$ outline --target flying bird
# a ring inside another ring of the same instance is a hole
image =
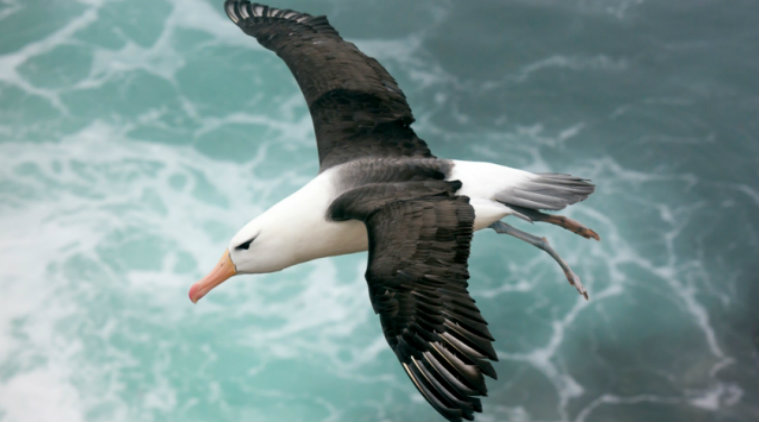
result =
[[[403,92],[383,66],[340,36],[325,17],[269,7],[244,0],[226,0],[224,7],[229,18],[249,35],[282,58],[292,72],[306,100],[314,126],[320,167],[318,175],[298,190],[246,224],[233,237],[213,271],[192,286],[188,295],[194,303],[232,275],[273,272],[313,259],[368,250],[368,264],[365,275],[373,309],[378,315],[387,341],[416,388],[439,413],[450,421],[471,420],[482,408],[480,397],[487,393],[484,375],[496,379],[494,340],[474,300],[469,296],[467,263],[473,231],[488,228],[517,238],[547,252],[559,264],[570,284],[587,299],[587,293],[580,280],[546,240],[520,230],[500,220],[508,216],[557,225],[586,238],[600,239],[594,231],[567,217],[549,213],[587,198],[595,189],[588,180],[565,174],[529,172],[492,163],[437,158],[410,126],[414,119]]]

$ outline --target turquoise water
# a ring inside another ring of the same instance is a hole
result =
[[[365,254],[313,261],[275,274],[234,278],[194,306],[187,298],[188,287],[214,265],[230,237],[244,223],[309,180],[318,171],[312,129],[304,102],[284,63],[240,32],[223,14],[219,0],[86,0],[59,2],[1,0],[0,11],[0,421],[79,420],[221,420],[314,421],[441,420],[411,385],[383,338],[364,283]],[[342,34],[379,60],[396,76],[418,118],[414,128],[438,156],[497,162],[534,171],[566,172],[593,179],[598,192],[566,213],[598,231],[603,242],[588,241],[557,228],[513,223],[548,238],[586,283],[592,300],[583,302],[547,255],[514,239],[484,231],[476,234],[471,257],[472,293],[491,325],[500,359],[479,421],[757,420],[759,416],[759,317],[757,312],[759,257],[758,4],[754,1],[571,0],[362,2],[301,0],[276,5],[327,15]]]

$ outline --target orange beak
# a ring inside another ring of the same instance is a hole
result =
[[[192,285],[189,292],[189,297],[192,302],[195,303],[214,288],[237,273],[235,266],[232,261],[228,250],[225,250],[223,255],[212,271],[199,281]]]

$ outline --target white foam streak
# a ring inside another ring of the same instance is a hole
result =
[[[588,417],[596,408],[605,404],[627,404],[644,403],[648,402],[653,403],[667,403],[672,404],[677,403],[681,400],[674,398],[667,398],[655,395],[640,395],[629,397],[621,397],[609,394],[604,394],[596,399],[588,406],[583,409],[577,416],[576,420],[581,422],[586,420]]]
[[[547,343],[542,347],[525,354],[517,354],[498,352],[499,359],[515,360],[528,363],[544,374],[547,379],[553,384],[559,397],[559,402],[557,407],[561,420],[569,420],[569,415],[567,407],[570,401],[574,398],[580,397],[584,391],[583,387],[571,376],[555,362],[559,348],[564,340],[566,330],[571,327],[576,317],[587,305],[580,299],[563,318],[552,323],[552,334]]]
[[[589,70],[621,71],[627,68],[628,64],[624,59],[614,59],[605,55],[598,55],[590,57],[580,56],[553,55],[524,66],[516,77],[517,81],[522,82],[528,79],[535,73],[549,69],[570,70],[574,71]]]
[[[404,69],[404,73],[414,82],[414,87],[400,87],[403,88],[424,89],[431,86],[444,84],[449,87],[458,83],[457,78],[448,72],[428,54],[424,51],[423,44],[426,33],[437,24],[432,21],[429,27],[423,28],[403,38],[387,40],[356,40],[355,44],[366,54],[380,61],[392,75],[394,66],[400,66]],[[441,8],[435,10],[446,10]]]
[[[607,15],[619,20],[623,20],[627,18],[631,10],[644,3],[644,0],[577,0],[558,3],[552,0],[528,0],[527,3],[534,7],[535,4],[545,7],[555,7],[560,4],[561,6],[570,7],[573,11],[591,15]]]
[[[264,49],[227,20],[217,1],[167,0],[171,7],[152,42],[145,46],[116,28],[117,48],[87,43],[80,34],[110,18],[107,0],[79,0],[86,10],[14,51],[0,54],[0,82],[53,106],[61,123],[40,139],[24,139],[26,130],[46,121],[6,122],[0,127],[0,137],[20,141],[0,143],[0,251],[3,293],[0,297],[0,418],[4,420],[145,420],[195,417],[199,409],[217,411],[216,418],[265,420],[271,416],[233,396],[290,404],[296,401],[324,411],[324,420],[349,419],[351,406],[387,420],[411,391],[410,403],[427,406],[397,365],[372,311],[364,280],[365,258],[337,258],[308,263],[277,274],[236,277],[192,307],[185,290],[212,265],[238,227],[311,176],[299,161],[264,181],[258,176],[280,148],[312,148],[312,127],[299,91],[278,99],[268,118],[250,110],[229,109],[213,116],[203,115],[204,105],[183,92],[179,77],[206,48]],[[727,271],[722,280],[711,280],[710,260],[690,238],[694,220],[716,206],[759,205],[755,185],[704,180],[697,173],[669,173],[665,168],[636,168],[606,156],[583,159],[569,154],[572,168],[560,168],[541,151],[568,151],[585,136],[597,136],[598,120],[531,122],[529,118],[506,116],[494,126],[470,127],[478,116],[456,101],[462,91],[471,96],[559,73],[569,76],[588,72],[621,78],[639,64],[609,53],[552,51],[490,82],[454,74],[426,50],[428,36],[459,19],[437,3],[419,29],[402,37],[358,40],[357,45],[396,76],[412,82],[405,92],[435,91],[428,106],[413,109],[433,150],[440,140],[472,140],[472,154],[517,160],[509,164],[535,172],[560,171],[594,179],[599,189],[587,202],[561,212],[599,231],[603,240],[595,244],[552,229],[545,234],[588,286],[592,299],[586,303],[567,286],[554,262],[537,249],[527,260],[504,259],[502,265],[472,267],[471,292],[482,308],[496,313],[504,299],[525,298],[524,315],[546,331],[526,334],[518,346],[498,334],[498,357],[536,375],[549,391],[526,391],[525,396],[552,397],[545,406],[560,419],[595,420],[602,409],[614,406],[664,404],[716,413],[743,404],[751,393],[734,380],[737,365],[748,360],[732,349],[719,314],[709,307],[741,300],[728,290],[743,281]],[[678,325],[694,335],[700,367],[683,376],[660,366],[652,369],[676,387],[669,393],[603,391],[599,394],[589,374],[579,373],[563,353],[596,358],[592,343],[585,351],[572,337],[592,315],[612,334],[582,332],[608,349],[616,346],[613,322],[628,318],[608,311],[641,293],[667,304]],[[175,111],[164,105],[126,116],[115,109],[91,122],[80,120],[67,94],[131,80],[146,72],[175,87],[173,102],[191,122],[167,123]],[[191,146],[153,144],[130,133],[152,126],[176,134],[188,143],[233,126],[264,127],[268,135],[243,163],[234,164],[209,158]],[[325,393],[297,394],[269,384],[293,362],[325,367],[324,375],[345,378],[357,389],[371,387],[373,394],[351,401]],[[68,86],[38,86],[23,71],[25,65],[62,47],[82,49],[93,56],[89,72]],[[641,99],[632,94],[606,116],[613,125],[639,106],[656,110],[658,106],[699,108],[700,100],[676,89]],[[577,0],[567,5],[538,0],[538,7],[578,9],[580,13],[627,20],[643,0]],[[489,382],[491,393],[478,420],[530,420],[535,407],[495,395],[509,380]],[[683,122],[705,128],[701,139],[672,131],[634,140],[644,145],[710,146],[722,140],[720,132],[695,118]],[[630,239],[635,211],[618,212],[622,203],[645,214],[653,228],[649,239]],[[8,22],[31,4],[13,0],[1,0],[0,21]],[[455,133],[434,123],[442,109],[471,133]],[[671,186],[688,200],[680,204],[652,194],[661,185]],[[694,193],[704,188],[728,191],[720,205]],[[233,359],[240,373],[229,375],[224,359]],[[263,91],[250,93],[249,104],[257,103]],[[657,257],[646,249],[652,244],[662,251]],[[566,299],[548,294],[563,289]]]
[[[84,420],[81,403],[78,391],[68,382],[67,375],[60,373],[60,368],[55,366],[48,366],[17,375],[0,385],[0,409],[4,410],[3,419],[10,421],[27,421],[38,420],[42,421],[63,420]]]
[[[351,350],[349,354],[344,353],[342,346],[344,339],[359,336],[365,337],[366,333],[359,332],[369,325],[374,326],[379,334],[379,322],[372,318],[363,275],[366,260],[359,262],[355,273],[343,274],[338,273],[335,264],[329,260],[319,260],[285,271],[294,275],[281,279],[277,283],[297,290],[298,294],[278,297],[277,301],[267,301],[266,284],[251,283],[245,294],[247,302],[255,302],[236,309],[238,317],[255,321],[275,315],[285,319],[276,329],[258,330],[253,328],[237,336],[244,345],[255,349],[263,354],[278,358],[302,357],[317,354],[323,355],[339,373],[349,375],[359,367],[372,361],[379,353],[387,351],[386,340],[380,335],[370,336],[371,340],[361,350]],[[303,272],[308,272],[303,279],[290,279]]]
[[[175,34],[178,28],[187,28],[194,29],[209,33],[215,37],[228,41],[237,38],[233,27],[225,22],[218,12],[211,7],[209,3],[195,0],[173,2],[173,8],[164,25],[162,31],[156,41],[148,47],[143,47],[128,39],[123,47],[117,51],[103,48],[96,48],[90,75],[74,87],[81,89],[96,87],[125,73],[141,69],[158,76],[168,81],[174,82],[176,72],[183,68],[186,62],[186,58],[175,50]]]
[[[165,311],[158,317],[164,322],[179,323],[190,309],[185,290],[202,270],[193,266],[195,261],[213,265],[209,251],[223,250],[227,238],[209,236],[208,221],[225,226],[221,233],[232,233],[236,225],[250,217],[254,195],[261,191],[259,182],[243,176],[251,171],[247,165],[231,166],[207,158],[186,147],[172,147],[136,142],[124,138],[129,126],[118,127],[97,122],[55,144],[45,144],[31,148],[26,144],[5,143],[0,145],[0,179],[10,181],[26,193],[0,208],[0,254],[3,258],[5,283],[0,310],[0,361],[29,360],[30,369],[15,374],[2,388],[9,390],[0,403],[6,416],[25,415],[11,420],[51,420],[51,414],[76,420],[98,403],[112,403],[111,417],[136,415],[121,398],[121,381],[109,383],[111,390],[101,391],[98,397],[79,397],[76,390],[91,391],[92,384],[138,362],[128,353],[109,343],[109,338],[131,335],[135,342],[151,340],[128,326],[133,317],[128,307],[111,314],[98,331],[90,331],[87,324],[59,327],[79,314],[87,303],[126,288],[126,302],[137,301],[137,310],[152,306]],[[161,239],[165,255],[157,257],[158,267],[151,269],[134,268],[121,272],[117,250],[144,239]],[[157,361],[153,374],[154,384],[145,394],[146,416],[173,408],[177,402],[174,388],[165,377],[169,362]],[[231,205],[221,206],[197,191],[201,183],[213,183],[217,197]],[[106,346],[97,351],[87,349],[82,340],[90,342],[103,337]],[[23,408],[17,394],[47,405]],[[96,365],[105,353],[113,358],[106,373]],[[26,334],[20,337],[16,327],[21,320]],[[71,274],[72,263],[82,268]],[[30,389],[34,382],[47,388]],[[178,300],[188,307],[177,307]]]
[[[499,358],[529,363],[542,373],[554,386],[559,397],[557,411],[563,421],[570,419],[570,404],[584,395],[584,387],[561,365],[560,348],[569,340],[565,337],[569,328],[574,326],[579,315],[588,310],[601,314],[596,308],[621,295],[627,294],[629,287],[652,281],[630,279],[626,267],[631,264],[652,274],[663,285],[652,288],[668,290],[663,295],[689,315],[703,337],[706,346],[714,359],[710,372],[712,376],[733,363],[735,359],[726,354],[720,343],[708,310],[698,299],[709,281],[701,279],[708,273],[698,258],[686,259],[679,255],[675,245],[690,220],[690,215],[708,204],[691,203],[678,206],[663,203],[657,206],[662,223],[669,228],[660,234],[665,246],[665,261],[657,263],[646,258],[646,254],[619,231],[625,224],[589,206],[569,208],[565,214],[584,222],[601,233],[602,242],[588,244],[589,249],[574,249],[565,259],[570,263],[592,260],[603,262],[610,277],[601,284],[590,274],[586,283],[591,294],[591,302],[578,301],[562,315],[555,319],[551,326],[551,335],[543,345],[524,353],[510,353],[498,350]],[[677,181],[689,189],[696,183],[693,176],[685,174],[672,175],[641,172],[625,168],[608,157],[590,164],[594,168],[577,172],[598,181],[614,181],[612,185],[604,182],[602,194],[612,195],[616,192],[645,191],[645,185]],[[743,393],[739,385],[715,381],[704,390],[691,392],[686,397],[666,398],[650,395],[623,397],[604,395],[585,407],[577,416],[578,420],[585,420],[595,408],[604,404],[629,403],[648,401],[659,402],[688,402],[695,406],[716,410],[720,403],[736,403]],[[537,252],[534,259],[510,266],[505,273],[515,280],[533,279],[539,268],[545,265],[555,265],[548,258]],[[521,281],[516,284],[503,282],[495,288],[473,291],[475,297],[492,297],[515,291],[540,293],[534,286]],[[538,155],[533,166],[539,166],[542,160]],[[555,246],[560,252],[566,249]]]
[[[18,67],[31,57],[43,54],[59,46],[69,43],[73,34],[89,25],[97,19],[98,13],[96,9],[88,9],[78,17],[71,20],[62,28],[38,41],[26,44],[17,51],[0,55],[0,80],[15,86],[25,92],[43,97],[56,109],[65,114],[67,110],[60,99],[58,90],[54,90],[38,87],[28,82],[18,71]]]
[[[14,0],[4,0],[0,3],[3,3],[3,8],[0,12],[0,21],[1,21],[14,14],[21,9],[21,2]]]

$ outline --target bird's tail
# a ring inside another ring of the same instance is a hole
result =
[[[566,174],[542,173],[507,188],[495,195],[496,200],[514,210],[515,215],[526,220],[546,222],[560,226],[586,238],[601,239],[596,232],[576,221],[563,216],[544,213],[539,210],[560,210],[567,206],[586,199],[595,190],[595,186],[587,180]]]
[[[533,176],[496,194],[495,199],[500,202],[511,207],[517,207],[538,210],[559,210],[567,206],[586,199],[595,190],[595,186],[587,180],[566,174],[549,173],[533,174]]]

